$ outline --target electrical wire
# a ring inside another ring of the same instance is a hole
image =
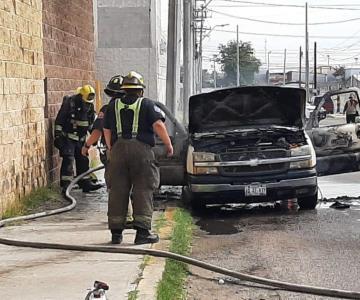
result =
[[[243,32],[239,31],[239,34],[248,35],[266,36],[281,37],[300,38],[304,38],[304,35],[300,35],[282,34],[262,33],[256,32]],[[316,35],[312,35],[308,37],[310,38],[325,39],[349,39],[356,38],[358,37],[346,36],[326,36]],[[218,32],[232,33],[236,33],[236,31],[216,29],[212,30]]]
[[[211,9],[208,10],[210,11],[217,14],[222,15],[233,18],[238,19],[261,23],[279,25],[299,26],[303,26],[306,24],[304,23],[298,23],[282,22],[278,22],[265,20],[253,19],[255,18],[242,17],[226,13]],[[353,19],[348,19],[335,21],[321,22],[312,23],[308,23],[308,25],[324,25],[337,24],[351,22],[360,20],[360,18],[351,18]]]
[[[287,7],[302,8],[306,7],[304,5],[286,4],[269,3],[259,2],[248,1],[236,0],[220,0],[224,2],[237,3],[250,4],[257,5],[275,7]],[[360,8],[348,7],[343,7],[345,6],[349,6],[351,5],[345,5],[339,4],[337,5],[310,5],[307,7],[312,8],[319,9],[340,10],[349,10],[351,11],[356,10],[360,10]],[[350,6],[360,6],[357,3]]]

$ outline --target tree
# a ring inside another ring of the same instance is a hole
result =
[[[333,74],[337,79],[341,81],[341,83],[345,85],[346,84],[345,71],[345,67],[343,66],[339,66],[337,67],[333,67],[335,68],[335,72],[333,72]]]
[[[261,64],[260,60],[254,56],[254,50],[252,47],[250,42],[245,42],[239,41],[240,75],[240,84],[252,84],[254,80],[254,75],[259,71],[259,67]],[[219,45],[219,57],[217,61],[221,64],[221,68],[225,75],[225,79],[228,85],[237,85],[237,58],[236,60],[237,52],[237,42],[233,40],[227,43],[226,45],[222,44]]]

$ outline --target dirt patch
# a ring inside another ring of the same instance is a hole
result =
[[[71,204],[71,202],[60,195],[56,197],[51,197],[47,200],[36,207],[34,208],[28,208],[26,214],[32,214],[39,213],[45,211],[53,210],[65,207]]]

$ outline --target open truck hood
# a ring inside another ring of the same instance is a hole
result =
[[[189,101],[189,133],[229,129],[233,127],[270,125],[274,125],[303,128],[304,124],[304,118],[306,97],[306,93],[304,89],[296,88],[274,87],[266,86],[253,86],[249,87],[242,87],[218,90],[209,93],[205,93],[192,96]]]

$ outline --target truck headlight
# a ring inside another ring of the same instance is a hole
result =
[[[193,161],[196,162],[202,162],[211,161],[215,161],[215,155],[214,153],[202,152],[193,152]]]
[[[215,174],[218,174],[218,168],[216,167],[197,167],[195,166],[193,170],[194,171],[194,175]]]
[[[301,169],[312,168],[316,166],[316,156],[315,151],[311,143],[310,145],[306,145],[297,147],[291,149],[291,157],[303,156],[310,155],[310,159],[296,162],[291,162],[290,165],[290,169]]]
[[[204,152],[193,152],[193,163],[200,162],[210,162],[215,161],[215,155],[214,153]],[[193,174],[195,175],[208,174],[218,174],[218,168],[216,167],[209,167],[203,166],[199,167],[195,166],[193,168]]]

